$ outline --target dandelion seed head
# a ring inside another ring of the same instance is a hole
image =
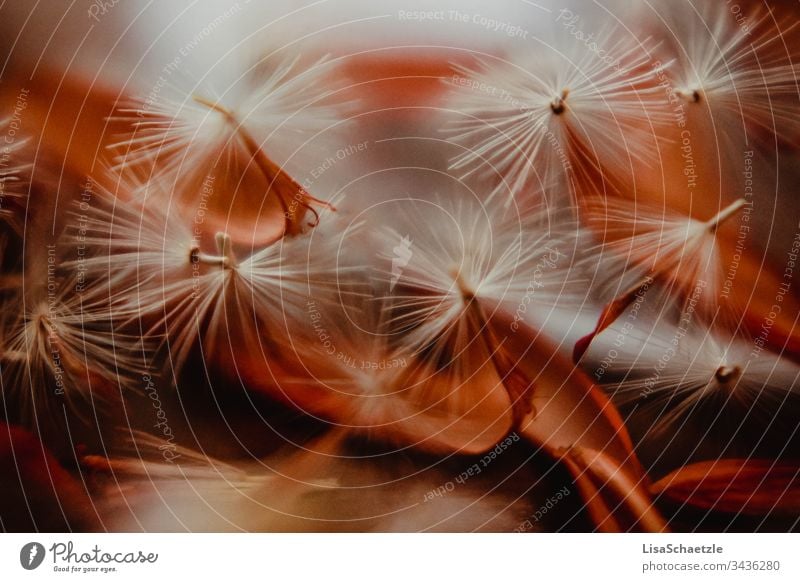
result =
[[[652,436],[657,437],[673,434],[681,422],[700,423],[723,420],[734,411],[741,417],[749,416],[766,426],[778,414],[800,395],[800,366],[769,352],[754,353],[753,345],[744,338],[710,328],[699,322],[673,324],[662,315],[651,329],[643,322],[624,334],[624,342],[617,341],[614,346],[616,357],[612,358],[607,371],[609,379],[607,388],[621,405],[636,405],[643,413],[653,416]],[[599,344],[593,348],[595,358],[610,346],[608,339],[621,334],[621,324],[615,324],[604,333]]]
[[[755,135],[761,130],[792,143],[797,142],[800,123],[794,113],[800,103],[797,83],[798,73],[794,39],[799,31],[796,20],[780,16],[780,11],[756,6],[742,8],[738,14],[734,14],[728,5],[711,2],[702,2],[690,8],[670,4],[661,16],[670,33],[661,47],[678,57],[670,73],[674,79],[677,95],[691,105],[707,104],[713,113],[724,114],[732,127],[745,125],[748,133]]]
[[[87,219],[82,225],[88,256],[82,263],[91,278],[104,289],[114,318],[122,323],[142,321],[145,338],[158,337],[168,349],[175,370],[181,369],[193,349],[202,346],[206,355],[213,357],[222,347],[244,341],[250,343],[281,336],[297,321],[303,321],[305,300],[312,294],[319,297],[332,293],[336,285],[336,274],[346,274],[347,268],[337,269],[337,250],[333,242],[311,245],[311,239],[305,237],[250,248],[235,244],[227,233],[219,232],[210,240],[196,232],[183,214],[170,211],[168,206],[116,199],[106,192],[85,215]]]
[[[568,281],[568,272],[575,246],[575,232],[568,223],[544,223],[537,212],[519,214],[514,208],[508,208],[496,197],[485,203],[466,199],[454,201],[409,200],[403,212],[398,214],[393,227],[381,230],[387,266],[394,254],[388,250],[405,235],[414,241],[411,254],[393,288],[388,306],[389,324],[401,338],[400,343],[413,353],[428,352],[433,359],[461,360],[486,325],[484,319],[498,309],[514,312],[522,302],[533,308],[547,309],[559,302],[568,302],[583,291]],[[393,276],[387,269],[381,276],[387,280]]]
[[[495,171],[504,179],[497,189],[515,196],[541,184],[557,184],[569,188],[574,177],[586,178],[594,172],[607,170],[612,175],[623,172],[634,162],[651,161],[655,158],[654,134],[669,122],[664,94],[657,86],[655,69],[649,65],[649,41],[641,42],[608,29],[595,42],[616,59],[612,65],[573,40],[551,46],[542,43],[540,50],[510,61],[491,62],[480,59],[475,67],[457,65],[451,109],[463,116],[453,122],[450,132],[467,149],[452,162],[451,168],[468,174]],[[574,204],[569,198],[556,207]]]
[[[130,138],[113,147],[128,147],[120,155],[118,162],[126,166],[152,161],[152,157],[185,153],[185,159],[173,161],[189,166],[209,160],[216,162],[228,156],[244,155],[237,137],[240,126],[249,130],[261,145],[286,142],[298,148],[309,137],[321,133],[340,122],[344,104],[330,102],[327,98],[336,92],[331,80],[332,66],[327,58],[302,66],[296,57],[278,64],[269,72],[243,78],[239,86],[230,87],[221,95],[212,88],[197,88],[188,93],[173,86],[156,100],[134,102],[120,111],[120,119],[133,122],[136,130]]]
[[[633,204],[623,199],[607,198],[592,206],[586,217],[589,227],[603,240],[595,249],[607,254],[602,262],[600,286],[604,293],[619,293],[620,288],[632,280],[637,281],[648,275],[670,296],[684,300],[694,294],[698,287],[703,288],[701,305],[715,304],[722,271],[717,236],[719,228],[738,214],[747,203],[742,199],[736,200],[708,220],[702,220],[664,208],[658,208],[645,204]],[[585,260],[597,262],[592,257]]]
[[[132,389],[132,379],[141,367],[131,337],[121,332],[115,332],[110,323],[107,304],[93,301],[76,291],[78,283],[70,279],[61,279],[49,285],[56,286],[55,293],[34,288],[28,290],[24,299],[21,291],[8,299],[3,307],[7,312],[2,321],[3,334],[0,343],[4,387],[19,405],[20,420],[29,426],[48,421],[58,404],[63,404],[79,418],[88,423],[88,409],[94,414],[104,410],[114,392]]]
[[[330,63],[325,58],[301,69],[298,58],[275,65],[270,74],[247,80],[249,90],[229,90],[221,97],[195,92],[160,99],[121,110],[116,120],[132,124],[133,134],[111,147],[117,151],[116,168],[120,170],[135,169],[163,180],[168,184],[166,191],[178,206],[204,212],[208,224],[226,224],[230,235],[236,237],[260,237],[264,242],[276,239],[275,226],[260,214],[281,216],[286,235],[299,234],[307,225],[316,226],[319,214],[315,207],[328,207],[326,203],[313,197],[292,178],[286,165],[300,152],[341,122],[344,107],[332,97]],[[252,228],[240,227],[241,233],[233,230],[239,220],[254,222]],[[306,212],[314,214],[314,220],[305,220]]]

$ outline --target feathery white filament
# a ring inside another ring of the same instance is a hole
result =
[[[727,5],[714,2],[702,2],[696,7],[670,5],[666,13],[666,22],[671,36],[665,46],[673,46],[678,64],[674,69],[676,93],[687,101],[689,105],[707,103],[712,111],[724,113],[733,125],[746,125],[748,130],[764,130],[794,144],[800,137],[800,121],[796,114],[800,101],[798,85],[798,59],[794,39],[798,32],[798,21],[790,19],[778,20],[770,9],[759,7],[743,7],[738,19]]]
[[[733,219],[748,203],[743,199],[739,199],[725,207],[709,220],[701,220],[677,213],[665,208],[660,209],[637,203],[633,213],[629,201],[609,198],[598,204],[596,211],[589,213],[588,220],[597,234],[605,240],[595,248],[610,251],[611,257],[603,267],[602,279],[606,288],[613,287],[615,293],[619,293],[619,285],[631,279],[639,280],[645,276],[650,276],[685,298],[690,296],[700,288],[704,304],[715,301],[721,270],[716,232],[724,223]]]
[[[640,325],[622,334],[620,324],[615,324],[600,337],[600,342],[592,348],[593,358],[599,357],[610,345],[607,340],[615,335],[625,340],[615,342],[613,354],[604,374],[612,380],[606,387],[622,405],[637,405],[657,416],[651,431],[654,436],[664,434],[687,416],[703,413],[717,421],[724,410],[736,410],[768,425],[774,415],[787,406],[790,399],[800,397],[800,366],[769,352],[754,351],[754,345],[739,337],[729,336],[703,326],[683,320],[678,325],[665,323],[662,319],[651,331]]]
[[[286,155],[294,152],[287,144],[299,147],[307,139],[337,124],[341,118],[341,105],[326,102],[333,92],[329,85],[330,66],[325,58],[300,71],[299,58],[281,63],[265,78],[253,79],[252,84],[239,91],[229,91],[225,99],[210,95],[180,95],[176,98],[161,97],[154,102],[143,101],[121,110],[118,120],[132,122],[134,130],[130,137],[112,146],[119,154],[116,165],[120,168],[143,165],[150,169],[159,159],[164,165],[157,171],[172,183],[180,175],[206,175],[210,169],[219,166],[235,169],[237,160],[247,162],[252,156],[240,138],[243,131],[253,138],[259,147],[278,148]],[[229,103],[231,93],[240,93],[235,102]]]
[[[512,314],[521,303],[550,306],[559,301],[569,302],[580,290],[569,285],[567,275],[574,250],[576,232],[568,225],[545,225],[535,213],[521,215],[506,207],[495,197],[483,204],[473,200],[431,202],[422,200],[409,200],[407,214],[399,217],[394,227],[385,231],[386,244],[390,248],[405,236],[413,242],[409,259],[395,285],[391,305],[391,327],[403,333],[402,343],[414,354],[432,347],[436,354],[445,347],[455,356],[472,343],[482,324],[475,328],[473,303],[477,301],[485,310],[506,309]],[[387,248],[387,259],[393,255]]]
[[[538,50],[512,62],[491,62],[480,60],[477,68],[457,66],[454,92],[450,108],[464,117],[455,121],[452,130],[456,140],[469,149],[452,161],[452,169],[486,173],[490,163],[503,178],[498,190],[515,195],[543,183],[571,187],[572,176],[584,177],[595,171],[625,172],[634,161],[655,160],[654,132],[669,121],[663,91],[656,86],[654,70],[648,61],[649,51],[644,44],[613,31],[598,36],[597,43],[617,60],[614,66],[579,44],[571,42],[566,47],[541,45]]]
[[[112,393],[131,388],[135,373],[143,367],[134,350],[133,338],[112,329],[108,304],[91,298],[94,293],[79,291],[77,281],[62,280],[56,283],[56,293],[28,293],[29,297],[23,301],[21,295],[4,303],[3,334],[0,346],[4,386],[18,400],[22,419],[29,423],[38,416],[46,417],[56,402],[62,402],[82,417],[86,414],[85,405],[100,409]]]
[[[212,354],[222,342],[246,338],[253,341],[264,329],[278,337],[293,322],[303,320],[305,299],[314,294],[322,296],[335,287],[335,247],[323,244],[310,255],[308,240],[279,241],[263,248],[240,260],[230,238],[224,233],[216,233],[214,250],[202,248],[207,244],[186,226],[183,217],[167,214],[169,210],[159,205],[136,204],[130,205],[119,201],[95,208],[89,214],[86,240],[94,255],[85,262],[92,277],[107,282],[106,293],[110,294],[113,316],[118,321],[144,320],[145,335],[160,334],[169,346],[175,367],[181,369],[190,351],[202,341],[205,349]]]

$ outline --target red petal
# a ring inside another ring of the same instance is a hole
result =
[[[800,466],[795,462],[783,462],[759,459],[724,459],[697,463],[680,468],[652,485],[651,492],[676,503],[687,504],[698,508],[729,513],[743,513],[753,515],[764,515],[775,512],[793,514],[800,513]]]

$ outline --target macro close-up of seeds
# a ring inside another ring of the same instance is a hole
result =
[[[7,532],[744,532],[794,532],[800,524],[800,88],[800,5],[795,1],[634,0],[463,2],[120,1],[60,2],[0,2],[0,395],[0,530]]]

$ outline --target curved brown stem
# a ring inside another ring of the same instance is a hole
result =
[[[193,96],[196,102],[222,115],[227,123],[231,125],[254,162],[266,179],[269,185],[269,190],[275,193],[284,215],[285,232],[290,235],[301,233],[300,221],[307,211],[314,215],[314,219],[306,224],[314,228],[319,224],[320,218],[319,213],[311,204],[320,205],[332,211],[337,210],[331,204],[314,197],[307,193],[302,186],[298,183],[267,156],[261,147],[236,117],[234,113],[222,105],[200,96]],[[298,213],[298,207],[304,210]]]
[[[528,416],[533,412],[532,401],[532,395],[534,388],[534,383],[519,367],[503,345],[504,341],[498,339],[488,319],[480,302],[473,291],[466,283],[457,270],[453,274],[464,304],[464,311],[466,316],[476,329],[489,355],[496,374],[500,379],[512,403],[512,414],[514,427],[519,427],[524,418]]]

